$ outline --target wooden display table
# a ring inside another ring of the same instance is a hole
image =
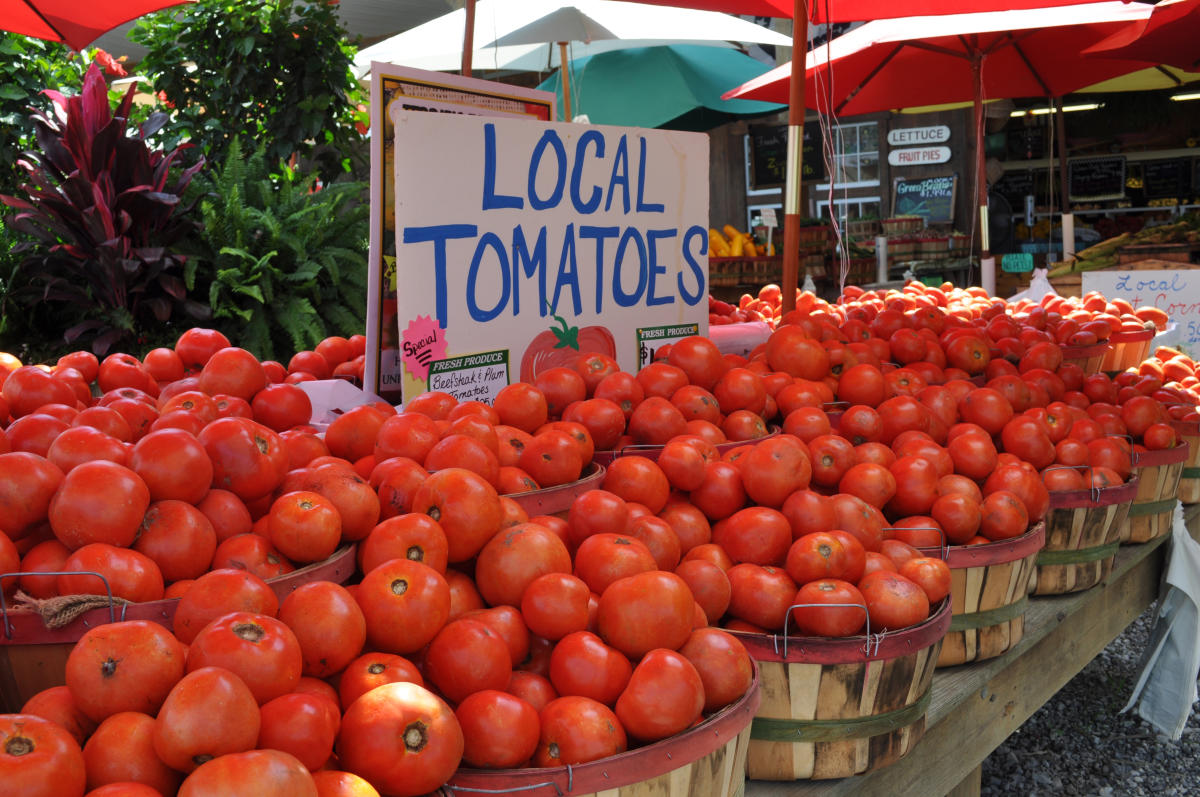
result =
[[[908,756],[888,767],[863,776],[827,781],[768,782],[747,780],[747,797],[786,795],[878,797],[934,797],[942,794],[963,797],[980,794],[981,762],[1115,638],[1157,598],[1168,536],[1144,544],[1120,549],[1110,577],[1092,589],[1064,596],[1031,598],[1026,614],[1024,638],[1006,654],[987,661],[941,670],[935,673],[925,735]]]

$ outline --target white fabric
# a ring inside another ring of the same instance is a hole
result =
[[[1143,668],[1129,701],[1121,711],[1128,711],[1136,705],[1138,715],[1174,740],[1180,739],[1197,694],[1197,677],[1200,672],[1200,544],[1191,538],[1184,524],[1181,505],[1176,504],[1170,543],[1169,559],[1155,625],[1143,659]]]
[[[1047,277],[1047,269],[1034,269],[1032,274],[1029,288],[1010,297],[1008,301],[1012,302],[1016,302],[1022,299],[1029,299],[1036,302],[1046,295],[1056,294]]]
[[[791,46],[790,37],[728,14],[612,0],[479,0],[476,5],[474,37],[473,67],[481,70],[544,71],[558,66],[558,48],[546,46],[561,41],[572,42],[570,58],[578,58],[611,49],[672,43],[715,44],[742,42]],[[359,51],[354,63],[360,77],[366,73],[372,60],[431,70],[454,70],[460,67],[465,28],[465,9],[459,9]]]

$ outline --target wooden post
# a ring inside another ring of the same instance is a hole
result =
[[[466,0],[465,7],[466,14],[461,74],[468,77],[472,75],[472,67],[475,12],[475,0]]]
[[[795,308],[796,292],[799,280],[799,241],[803,135],[805,115],[805,65],[807,49],[808,15],[805,0],[795,0],[794,4],[791,76],[789,87],[789,109],[787,163],[784,198],[784,245],[782,263],[782,311],[786,313]]]
[[[563,120],[567,122],[572,121],[570,88],[569,77],[568,43],[565,41],[558,42],[560,50],[560,71],[563,94]]]
[[[978,214],[980,226],[981,258],[981,284],[990,296],[995,293],[995,262],[990,253],[989,226],[989,215],[986,170],[984,122],[984,114],[981,70],[983,56],[977,53],[972,57],[971,66],[974,84],[974,114],[977,182]]]
[[[1063,260],[1069,260],[1075,253],[1074,226],[1069,197],[1069,187],[1065,130],[1065,116],[1061,97],[1054,98],[1055,117],[1054,121],[1059,164],[1060,201],[1062,221]]]

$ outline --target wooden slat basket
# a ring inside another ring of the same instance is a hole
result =
[[[1045,542],[1045,523],[1039,522],[1020,537],[986,544],[949,547],[947,559],[951,572],[951,592],[952,616],[949,630],[942,645],[936,666],[944,667],[993,658],[1002,654],[1020,641],[1023,635],[1025,610],[1036,567],[1036,559]]]
[[[565,515],[577,497],[588,491],[601,488],[605,475],[605,467],[594,462],[585,466],[579,480],[565,484],[522,493],[512,494],[508,496],[521,507],[531,517],[539,515]]]
[[[934,668],[952,616],[948,598],[924,623],[905,630],[840,639],[735,632],[758,664],[762,686],[762,700],[752,727],[746,772],[751,779],[779,781],[841,778],[869,772],[891,764],[906,755],[923,735]]]
[[[1155,333],[1153,329],[1148,329],[1143,331],[1131,332],[1114,332],[1110,338],[1111,347],[1104,357],[1101,368],[1106,372],[1117,372],[1140,365],[1147,357]]]
[[[1189,446],[1189,455],[1182,468],[1177,493],[1178,499],[1185,504],[1200,503],[1200,422],[1192,421],[1173,420],[1171,424],[1182,441]]]
[[[1128,514],[1128,534],[1122,536],[1122,543],[1142,543],[1170,533],[1172,522],[1172,515],[1177,498],[1181,476],[1185,465],[1190,456],[1190,447],[1186,443],[1175,448],[1151,451],[1133,451],[1133,472],[1139,483],[1138,491]]]
[[[1072,363],[1078,365],[1083,371],[1085,376],[1099,373],[1106,356],[1112,348],[1112,344],[1104,342],[1090,345],[1070,345],[1062,347],[1063,359],[1063,364]]]
[[[1113,561],[1120,545],[1120,538],[1132,502],[1137,493],[1138,483],[1135,475],[1123,485],[1105,488],[1050,492],[1050,508],[1046,517],[1046,537],[1044,549],[1037,557],[1035,595],[1057,595],[1084,590],[1096,585],[1111,572]]]
[[[702,795],[716,797],[741,797],[745,787],[745,765],[752,721],[760,703],[760,674],[756,669],[754,681],[743,697],[689,729],[670,738],[613,756],[573,766],[503,770],[460,769],[438,793],[447,797],[463,795],[503,794],[558,795],[562,797],[656,797],[660,795]]]
[[[113,602],[108,606],[88,610],[58,628],[48,628],[40,614],[32,611],[15,610],[8,604],[0,613],[0,712],[17,712],[30,697],[44,689],[65,684],[65,669],[67,658],[76,642],[91,628],[115,621],[132,620],[154,621],[171,629],[179,598],[135,604]],[[343,545],[327,560],[306,566],[268,581],[280,601],[300,586],[315,581],[346,582],[355,572],[355,544]],[[14,574],[0,574],[5,578]]]

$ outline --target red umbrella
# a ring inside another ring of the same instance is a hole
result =
[[[1171,0],[1154,6],[1149,18],[1129,24],[1084,51],[1085,55],[1107,58],[1120,58],[1142,61],[1148,64],[1173,66],[1189,71],[1195,71],[1200,64],[1200,46],[1197,42],[1197,33],[1200,29],[1200,0]]]
[[[807,42],[807,26],[810,21],[815,24],[886,19],[919,15],[945,15],[1013,9],[1021,9],[1076,5],[1090,0],[904,0],[900,2],[893,0],[816,0],[810,5],[804,0],[635,0],[639,2],[704,9],[728,13],[791,18],[795,20],[793,41]],[[789,140],[784,203],[785,214],[783,260],[783,310],[793,310],[799,269],[800,173],[800,145],[805,113],[805,80],[800,61],[794,60],[791,83],[796,90],[779,101],[789,103]]]
[[[1124,26],[1150,15],[1149,5],[1100,2],[1072,7],[908,18],[871,22],[810,52],[806,60],[806,102],[824,112],[849,115],[939,103],[974,101],[978,191],[984,259],[988,260],[986,183],[983,179],[983,99],[1040,96],[1059,97],[1084,86],[1139,69],[1142,65],[1128,61],[1078,58],[1079,51]],[[738,97],[779,102],[792,90],[791,65],[784,65],[726,94],[726,98]]]
[[[0,29],[33,37],[64,43],[76,50],[80,50],[108,31],[133,19],[163,8],[181,4],[191,0],[0,0]]]

